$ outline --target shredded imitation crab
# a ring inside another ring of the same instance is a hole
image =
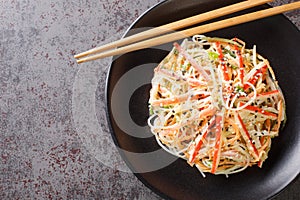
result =
[[[278,135],[281,126],[286,119],[284,98],[268,60],[263,57],[256,52],[256,46],[251,49],[246,49],[244,42],[236,38],[232,39],[214,38],[197,35],[190,41],[186,39],[181,45],[174,43],[174,47],[155,69],[150,92],[149,107],[150,113],[148,123],[159,145],[168,152],[185,160],[192,166],[196,166],[203,176],[208,172],[214,174],[230,174],[239,172],[250,166],[256,165],[260,167],[267,158],[271,145],[271,139]]]

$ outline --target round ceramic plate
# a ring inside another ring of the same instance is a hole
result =
[[[269,157],[261,168],[251,167],[240,173],[231,175],[227,178],[222,175],[214,175],[208,174],[204,179],[196,168],[192,168],[183,159],[178,159],[162,150],[156,143],[147,126],[149,89],[151,88],[150,81],[153,75],[153,69],[167,54],[172,49],[172,44],[169,44],[128,53],[115,58],[109,70],[106,88],[107,115],[113,138],[123,158],[133,172],[144,184],[163,197],[169,199],[198,199],[202,200],[223,199],[268,199],[277,194],[298,176],[300,169],[300,105],[298,101],[300,97],[300,72],[299,68],[300,62],[300,32],[284,15],[280,15],[208,33],[205,35],[229,38],[238,37],[246,42],[248,48],[252,48],[255,43],[257,47],[257,51],[269,60],[285,96],[287,107],[287,124],[277,137],[273,141]],[[152,8],[145,13],[131,26],[126,35],[138,32],[146,27],[154,27],[187,17],[238,2],[234,0],[221,1],[217,0],[170,0],[161,3]],[[247,10],[251,11],[269,7],[266,5]]]

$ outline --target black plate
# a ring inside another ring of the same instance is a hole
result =
[[[213,32],[205,35],[229,38],[237,37],[245,41],[249,49],[256,43],[258,52],[269,59],[286,99],[288,121],[280,136],[274,139],[269,156],[262,169],[256,167],[252,167],[240,173],[232,175],[227,178],[221,175],[216,176],[208,174],[204,179],[196,169],[190,167],[184,160],[178,159],[161,150],[147,127],[148,108],[147,102],[149,97],[150,81],[153,75],[153,69],[166,55],[171,48],[172,43],[157,47],[133,52],[115,58],[109,71],[106,88],[107,106],[107,115],[114,141],[119,148],[122,156],[130,168],[141,181],[164,198],[179,199],[262,199],[268,199],[277,194],[299,175],[300,167],[300,104],[298,104],[300,87],[300,72],[299,68],[300,62],[300,32],[284,15],[280,15]],[[136,28],[153,27],[227,5],[239,1],[235,0],[220,1],[216,0],[170,0],[159,4],[148,11],[135,22],[125,35],[129,35],[140,30]],[[267,4],[250,10],[268,8]]]

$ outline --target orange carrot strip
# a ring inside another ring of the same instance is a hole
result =
[[[156,100],[155,99],[152,103],[153,106],[164,106],[180,103],[185,101],[189,98],[189,94],[185,94],[183,95],[177,96],[175,97],[162,99]],[[190,99],[192,100],[203,99],[208,97],[211,95],[198,94],[196,95],[192,95]]]
[[[271,91],[265,92],[257,94],[257,97],[266,97],[279,94],[279,90],[273,90]],[[254,93],[252,93],[247,96],[249,97],[253,97]]]
[[[252,140],[248,131],[246,128],[246,127],[243,121],[238,113],[236,113],[238,120],[239,123],[242,129],[241,128],[241,132],[240,130],[242,136],[246,143],[246,145],[248,148],[250,153],[254,158],[258,160],[259,159],[259,155],[258,151],[255,146],[252,142]]]
[[[204,139],[205,139],[209,132],[211,128],[215,123],[216,122],[216,118],[213,118],[210,122],[210,123],[206,130],[203,134],[198,136],[199,137],[201,137],[199,141],[195,146],[193,153],[189,160],[190,163],[194,163],[196,157],[203,144]],[[213,114],[215,113],[215,109],[211,110],[210,111],[210,112],[204,113],[208,115]],[[200,116],[203,117],[203,116],[204,115]]]
[[[211,171],[211,173],[215,174],[219,163],[220,157],[220,155],[222,143],[221,135],[222,131],[222,123],[221,125],[222,119],[223,117],[221,115],[217,115],[216,118],[216,134],[215,138],[216,138],[214,149],[213,161]]]
[[[262,76],[266,73],[267,69],[267,65],[265,65],[259,69],[256,70],[252,77],[250,77],[247,81],[253,85],[256,83],[260,76]],[[246,90],[250,88],[250,85],[248,84],[244,86],[244,90]]]
[[[272,118],[273,120],[274,118],[277,119],[277,114],[266,111],[258,107],[249,105],[244,108],[244,109],[254,112],[256,112],[261,114]],[[240,106],[246,105],[245,104],[244,102],[240,102]]]
[[[222,51],[221,46],[219,42],[214,43],[216,44],[217,49],[219,56],[219,60],[223,74],[224,80],[227,81],[229,80],[228,70],[226,64],[224,62],[224,56]]]

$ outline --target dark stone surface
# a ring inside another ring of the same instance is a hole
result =
[[[80,0],[76,1],[60,0],[36,0],[10,1],[2,0],[0,6],[0,199],[154,199],[161,199],[141,183],[128,169],[120,157],[110,135],[105,118],[105,111],[104,94],[106,75],[111,59],[108,58],[80,65],[76,64],[73,55],[96,46],[119,39],[134,20],[147,9],[160,0]],[[300,182],[299,177],[274,199],[279,200],[300,199]],[[299,10],[285,14],[299,29],[300,25]],[[271,5],[276,5],[289,2],[286,0],[280,0]]]

